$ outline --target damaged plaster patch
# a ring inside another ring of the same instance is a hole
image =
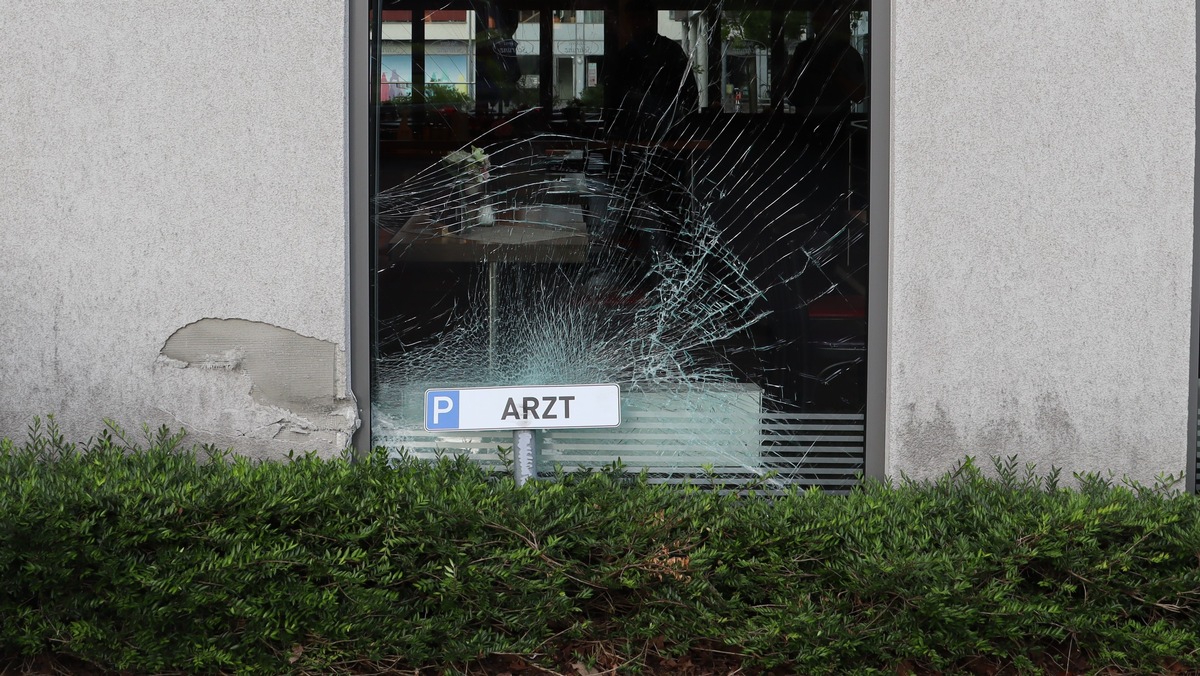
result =
[[[207,318],[185,326],[168,338],[161,351],[162,356],[195,367],[247,372],[252,381],[251,395],[260,403],[286,407],[318,400],[336,398],[336,371],[337,347],[333,343],[301,335],[293,331],[265,323],[236,319],[215,319]]]
[[[358,426],[357,408],[338,379],[339,361],[343,354],[334,343],[302,335],[294,331],[266,323],[237,319],[206,318],[180,328],[168,338],[161,349],[158,364],[169,368],[227,373],[238,376],[236,382],[248,382],[250,403],[241,410],[224,405],[218,410],[205,410],[204,397],[188,411],[171,412],[177,419],[199,427],[219,428],[222,432],[255,438],[268,438],[306,444],[345,446]]]

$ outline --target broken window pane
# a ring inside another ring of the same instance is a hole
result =
[[[419,455],[466,452],[482,462],[497,462],[496,447],[512,445],[511,434],[435,433],[423,429],[422,399],[426,388],[619,383],[624,424],[617,428],[542,432],[540,472],[602,466],[617,460],[660,481],[688,481],[714,470],[732,485],[769,476],[774,483],[847,487],[862,468],[866,343],[869,12],[865,3],[824,0],[785,2],[650,2],[625,0],[541,3],[478,0],[427,5],[381,0],[374,46],[380,81],[376,107],[375,227],[376,231],[374,441]]]

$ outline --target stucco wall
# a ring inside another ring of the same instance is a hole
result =
[[[0,4],[0,59],[5,75],[0,94],[0,435],[19,435],[35,413],[55,413],[71,435],[87,436],[108,416],[128,425],[187,425],[195,437],[258,452],[339,448],[356,423],[346,386],[346,34],[342,3],[146,2],[99,0],[81,5],[15,0]],[[1045,466],[1114,471],[1144,479],[1185,467],[1195,125],[1195,8],[1191,0],[969,3],[893,2],[892,198],[887,435],[888,470],[923,476],[943,470],[965,455],[1016,454]]]
[[[191,428],[195,437],[260,453],[341,449],[357,422],[346,388],[346,20],[344,3],[243,2],[239,0],[140,2],[97,0],[88,3],[12,0],[0,4],[0,65],[0,256],[0,435],[20,435],[35,414],[55,413],[70,434],[87,437],[108,417],[130,426],[166,424]]]
[[[887,457],[890,471],[925,477],[948,468],[968,452],[979,456],[1016,454],[1047,469],[1112,471],[1142,479],[1185,469],[1193,217],[1193,155],[1195,148],[1195,5],[1193,0],[950,2],[895,1],[894,11],[893,156]]]

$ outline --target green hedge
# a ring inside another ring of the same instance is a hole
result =
[[[706,659],[755,671],[817,673],[1066,668],[1156,672],[1200,668],[1200,513],[1196,497],[1084,477],[1070,489],[1004,462],[989,479],[970,462],[934,484],[867,485],[845,497],[813,491],[772,496],[730,495],[706,489],[653,486],[615,471],[568,476],[519,488],[464,461],[388,463],[383,452],[357,463],[301,457],[285,463],[258,463],[203,448],[188,450],[166,430],[133,444],[114,428],[76,449],[51,425],[34,425],[28,441],[0,443],[0,655],[9,661],[48,654],[134,672],[356,672],[389,667],[499,671],[511,660],[577,673],[608,668],[658,673]]]

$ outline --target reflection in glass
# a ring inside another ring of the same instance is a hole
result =
[[[622,387],[624,424],[618,429],[542,432],[542,471],[605,465],[617,460],[660,481],[688,481],[712,469],[731,485],[768,476],[773,483],[849,487],[862,467],[869,205],[866,200],[869,12],[854,2],[672,4],[637,1],[525,3],[477,0],[424,9],[412,2],[379,2],[375,50],[378,68],[376,199],[376,371],[373,411],[375,443],[416,453],[470,453],[483,462],[496,462],[496,446],[511,444],[508,434],[435,434],[422,430],[422,392],[429,387],[617,383]]]

